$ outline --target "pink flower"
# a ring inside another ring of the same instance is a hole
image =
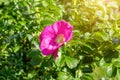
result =
[[[42,51],[43,55],[47,55],[45,56],[53,54],[54,56],[55,59],[58,55],[57,56],[58,52],[59,46],[60,48],[63,44],[64,46],[64,43],[69,41],[72,37],[72,27],[73,29],[72,25],[71,25],[67,22],[63,20],[59,20],[61,21],[58,21],[53,24],[49,26],[46,26],[44,30],[42,32],[39,38],[40,42],[40,50]]]

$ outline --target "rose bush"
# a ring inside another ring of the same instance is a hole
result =
[[[1,0],[0,3],[0,80],[119,80],[120,78],[120,33],[120,4],[120,0]],[[44,55],[50,55],[45,57]],[[71,27],[74,26],[74,28]]]

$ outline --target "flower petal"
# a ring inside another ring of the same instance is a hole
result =
[[[59,48],[59,45],[56,45],[54,41],[55,38],[57,34],[54,29],[50,26],[49,26],[45,27],[45,28],[41,34],[39,40],[40,38],[40,49],[44,55],[48,55],[52,54],[57,50],[55,49]]]
[[[57,48],[58,50],[59,46],[60,45],[56,45],[53,39],[52,39],[48,37],[49,38],[46,38],[42,39],[40,45],[40,49],[44,55],[49,55],[55,52]]]
[[[50,38],[50,39],[55,37],[56,35],[56,34],[51,26],[49,26],[45,27],[45,28],[42,32],[39,39],[40,39],[40,43],[41,41],[42,40],[46,38]]]
[[[58,30],[58,34],[64,34],[65,38],[65,41],[68,42],[72,37],[72,28],[74,27],[67,22],[63,20],[61,20],[57,22],[52,25],[52,26],[54,29],[57,28],[56,30]]]

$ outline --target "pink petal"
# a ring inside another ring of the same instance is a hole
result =
[[[58,34],[64,34],[65,38],[65,41],[68,42],[72,37],[72,28],[74,27],[67,22],[63,20],[61,20],[59,21],[55,23],[54,23],[52,27],[55,28],[59,29],[58,30]]]
[[[57,34],[54,29],[50,26],[49,26],[45,27],[45,28],[41,34],[39,38],[40,42],[40,49],[44,55],[49,55],[54,53],[57,48],[59,48],[59,45],[56,45],[54,41],[55,38]]]
[[[42,32],[39,39],[40,39],[41,42],[42,39],[49,38],[53,38],[57,35],[56,34],[51,26],[49,26],[45,27],[45,28]]]
[[[49,55],[54,53],[56,49],[58,49],[60,47],[53,42],[55,41],[49,38],[46,38],[41,40],[40,49],[44,55]]]

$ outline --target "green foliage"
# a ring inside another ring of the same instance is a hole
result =
[[[56,5],[57,1],[53,0],[11,0],[1,0],[0,3],[0,17],[1,15],[0,22],[0,54],[0,73],[1,79],[5,80],[5,79],[9,80],[13,80],[32,79],[39,79],[39,75],[40,76],[43,74],[42,70],[39,70],[38,67],[41,68],[42,63],[43,65],[44,60],[39,49],[39,35],[42,30],[45,26],[54,22],[57,20],[61,19],[63,14],[63,9],[61,5]],[[38,74],[41,72],[42,74]],[[45,70],[44,67],[43,70]]]
[[[68,57],[70,56],[65,56],[66,63],[69,68],[71,69],[76,67],[78,63],[78,60],[74,58]]]
[[[113,80],[119,80],[120,70],[120,13],[120,0],[0,0],[0,57],[0,80],[57,80]],[[44,57],[39,49],[39,36],[45,26],[53,23],[56,21],[62,19],[68,21],[74,26],[73,31],[73,36],[72,40],[59,49],[58,56],[56,60],[54,60],[52,55],[50,56]]]

